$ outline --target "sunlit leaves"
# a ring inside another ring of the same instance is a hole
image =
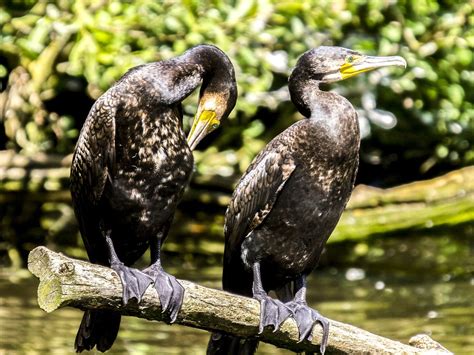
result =
[[[213,43],[228,53],[236,68],[240,96],[231,119],[239,119],[239,130],[221,131],[220,149],[226,148],[225,142],[247,139],[248,127],[262,108],[276,111],[274,120],[263,120],[265,129],[259,137],[252,138],[263,142],[293,121],[294,108],[283,99],[276,105],[260,98],[286,88],[286,79],[297,59],[304,51],[323,44],[347,46],[368,54],[402,55],[409,63],[407,71],[393,70],[372,73],[341,84],[344,94],[356,105],[365,92],[373,93],[376,103],[374,110],[392,111],[397,118],[397,125],[391,130],[371,130],[378,151],[388,144],[398,147],[399,160],[413,156],[409,146],[413,144],[423,151],[425,159],[448,162],[452,151],[458,152],[457,162],[472,163],[472,147],[461,142],[471,142],[474,135],[473,121],[474,81],[474,14],[472,2],[457,1],[440,3],[434,0],[411,1],[407,0],[333,1],[329,0],[285,1],[268,0],[204,1],[189,0],[175,1],[138,0],[133,2],[84,0],[80,1],[61,0],[56,2],[30,2],[16,8],[0,8],[0,55],[8,57],[10,66],[3,66],[11,71],[15,56],[19,64],[29,68],[63,31],[72,31],[72,35],[49,69],[54,80],[43,80],[41,90],[57,90],[58,76],[66,74],[87,79],[89,95],[96,99],[131,67],[144,63],[172,57],[199,43]],[[430,127],[423,140],[410,141],[402,139],[408,131],[416,132],[419,125]],[[196,106],[196,97],[192,96],[185,104],[185,113],[192,114]],[[448,149],[448,154],[437,154],[437,145]],[[371,125],[377,126],[377,122],[368,120]]]

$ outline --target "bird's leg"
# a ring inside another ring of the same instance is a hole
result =
[[[114,248],[112,240],[110,236],[111,234],[111,230],[107,230],[104,234],[106,243],[109,253],[109,262],[112,269],[118,273],[123,287],[123,304],[126,305],[131,298],[136,298],[139,303],[143,295],[148,287],[153,281],[148,275],[136,269],[128,267],[119,259]]]
[[[169,314],[170,322],[171,323],[175,322],[182,305],[184,296],[184,287],[179,283],[175,277],[165,272],[161,264],[161,238],[155,237],[151,242],[150,248],[152,264],[143,271],[154,279],[154,286],[159,296],[162,312]]]
[[[301,275],[295,282],[295,289],[296,293],[294,299],[290,302],[285,304],[293,311],[293,317],[297,324],[299,331],[299,341],[301,342],[305,339],[312,340],[312,330],[315,324],[319,322],[323,329],[323,334],[320,347],[321,354],[324,354],[327,345],[329,333],[329,323],[327,319],[319,314],[317,311],[309,307],[306,302],[306,276]]]
[[[260,266],[260,262],[255,262],[253,265],[253,287],[252,285],[253,298],[258,300],[260,303],[260,315],[259,334],[261,334],[266,326],[274,326],[274,332],[276,332],[284,321],[291,316],[291,312],[289,308],[284,305],[281,301],[272,298],[268,296],[263,287],[261,279]]]

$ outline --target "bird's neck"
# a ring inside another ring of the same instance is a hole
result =
[[[179,59],[182,62],[195,67],[196,72],[200,77],[202,81],[201,93],[205,90],[217,92],[234,80],[234,71],[233,66],[228,57],[224,53],[214,46],[203,45],[191,49],[184,53]]]
[[[219,88],[219,83],[232,80],[233,68],[228,58],[216,48],[211,46],[200,46],[189,50],[182,55],[172,59],[150,64],[152,71],[142,70],[140,79],[153,86],[156,97],[160,103],[167,105],[171,105],[179,103],[192,93],[198,86],[202,86],[202,90],[207,87],[216,87],[216,92]]]
[[[178,57],[178,60],[183,63],[194,64],[201,75],[205,78],[209,77],[213,79],[220,73],[225,73],[232,70],[232,65],[228,58],[221,51],[215,47],[205,45],[207,46],[199,46],[186,51],[182,56]]]
[[[352,105],[344,97],[334,92],[320,90],[320,81],[313,78],[304,77],[302,75],[297,78],[291,78],[289,85],[291,99],[297,108],[299,112],[307,118],[318,121],[322,120],[327,121],[331,121],[338,120],[347,116],[347,113],[354,111]]]

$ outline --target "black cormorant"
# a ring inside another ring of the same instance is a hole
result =
[[[82,128],[74,153],[71,171],[71,190],[74,207],[80,230],[90,261],[102,265],[109,266],[119,274],[123,287],[123,300],[125,304],[132,298],[136,298],[138,302],[149,285],[153,283],[159,295],[163,311],[169,315],[170,322],[174,322],[182,303],[184,290],[174,277],[163,271],[160,259],[160,248],[168,233],[177,204],[190,177],[193,167],[193,156],[191,151],[205,135],[216,128],[222,119],[227,117],[235,105],[237,93],[234,70],[229,58],[218,48],[208,45],[200,45],[175,58],[139,66],[130,70],[112,87],[95,102]],[[120,314],[112,311],[98,310],[87,310],[84,315],[76,337],[75,347],[78,352],[92,349],[95,345],[99,351],[105,351],[111,347],[116,337],[120,322]],[[181,101],[193,92],[201,84],[198,109],[193,127],[187,141],[182,126],[182,112]],[[142,272],[130,267],[150,247],[151,265]]]
[[[301,56],[289,79],[289,89],[292,101],[305,119],[294,124],[272,140],[256,157],[237,185],[226,213],[225,226],[225,245],[223,279],[224,290],[253,297],[261,302],[260,334],[264,327],[270,325],[277,329],[286,318],[293,317],[298,325],[300,340],[310,339],[313,326],[318,322],[323,326],[323,337],[320,350],[323,354],[327,345],[329,322],[306,304],[306,277],[317,265],[325,244],[336,225],[352,192],[358,166],[360,138],[356,111],[347,99],[335,93],[319,90],[319,84],[338,81],[372,69],[388,66],[407,66],[402,57],[376,57],[366,56],[352,50],[338,47],[320,47],[309,51]],[[208,354],[253,354],[258,344],[258,339],[240,339],[224,334],[214,333],[209,341]],[[279,299],[271,299],[267,293],[274,289]]]

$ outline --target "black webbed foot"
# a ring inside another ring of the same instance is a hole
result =
[[[170,319],[169,323],[175,322],[182,305],[184,296],[184,287],[179,283],[175,277],[167,273],[160,267],[159,268],[153,265],[143,271],[154,279],[154,286],[159,296],[162,309],[162,312],[168,314]]]
[[[273,299],[265,294],[255,294],[254,298],[260,301],[260,315],[259,334],[261,334],[266,326],[274,326],[274,332],[276,332],[284,321],[292,315],[291,310],[284,304],[281,301]]]
[[[123,287],[123,304],[126,305],[130,299],[135,298],[139,304],[142,297],[149,285],[153,283],[153,279],[144,273],[136,269],[125,266],[122,262],[115,262],[117,263],[112,263],[111,268],[118,273]]]
[[[305,302],[298,301],[294,301],[286,304],[287,307],[292,310],[293,316],[298,326],[299,334],[299,342],[300,342],[306,339],[310,341],[312,340],[312,330],[315,324],[318,322],[320,323],[323,329],[323,334],[321,342],[320,349],[321,354],[324,354],[326,349],[328,340],[329,332],[329,323],[327,319],[319,314],[317,311],[309,307]]]

